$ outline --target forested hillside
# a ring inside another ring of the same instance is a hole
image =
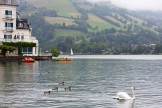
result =
[[[33,29],[33,36],[36,36],[40,43],[40,47],[45,51],[50,49],[51,47],[55,46],[61,51],[65,53],[70,52],[71,47],[76,54],[157,54],[162,53],[162,43],[161,45],[162,37],[162,21],[161,12],[138,11],[138,12],[126,10],[115,6],[109,2],[101,2],[96,4],[88,2],[84,0],[25,0],[18,0],[19,6],[18,10],[22,17],[29,19],[30,22]]]

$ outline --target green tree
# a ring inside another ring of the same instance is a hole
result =
[[[53,47],[53,49],[52,47],[50,51],[52,54],[52,56],[57,57],[60,55],[60,52],[57,48]]]
[[[16,48],[11,46],[4,45],[0,45],[1,55],[3,55],[5,57],[7,52],[12,53],[15,49],[16,51]]]
[[[155,47],[154,52],[155,54],[159,54],[162,53],[162,43],[157,43]]]

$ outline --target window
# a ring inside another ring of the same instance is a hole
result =
[[[5,26],[5,30],[12,30],[13,32],[13,23],[7,23],[6,21]]]
[[[12,18],[12,11],[10,10],[5,10],[5,18]]]
[[[6,0],[6,4],[12,4],[12,0]]]
[[[17,39],[20,39],[20,35],[17,35]]]
[[[4,35],[4,39],[12,39],[12,35]]]
[[[23,27],[23,23],[19,23],[18,26],[19,27]]]
[[[7,37],[7,35],[4,35],[4,39],[8,38]]]
[[[5,15],[12,15],[12,11],[8,10],[5,10]]]
[[[21,35],[21,39],[23,40],[24,39],[24,35]]]
[[[6,21],[5,26],[5,27],[9,27],[13,28],[13,23],[7,23]]]
[[[23,47],[22,49],[22,53],[25,54],[32,54],[32,52],[33,48],[31,47]]]

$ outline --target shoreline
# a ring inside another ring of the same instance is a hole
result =
[[[0,57],[0,62],[15,62],[13,61],[21,62],[23,58],[24,59],[25,57],[29,57],[37,61],[46,60],[52,60],[52,56],[8,56],[4,57]]]
[[[66,55],[61,55],[57,57],[53,57],[53,59],[62,58],[78,59],[110,59],[108,60],[113,59],[128,60],[162,60],[162,55],[76,55],[72,56]]]

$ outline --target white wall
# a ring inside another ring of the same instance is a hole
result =
[[[31,31],[28,29],[16,29],[16,8],[18,7],[14,6],[0,5],[0,45],[1,43],[1,42],[6,41],[19,42],[17,41],[31,42],[36,43],[36,47],[33,48],[33,55],[38,55],[38,41],[35,37],[31,37]],[[12,21],[13,25],[13,30],[15,31],[11,32],[6,32],[4,31],[5,27],[5,22],[11,23]],[[10,20],[12,19],[7,20],[9,19],[5,19],[5,10],[13,11],[12,12],[12,18],[14,19]],[[8,35],[12,35],[12,39],[6,40],[4,38],[4,34]],[[24,38],[22,41],[20,36],[20,39],[14,39],[15,35],[17,36],[18,35],[22,36],[23,34]]]
[[[0,39],[4,38],[4,32],[3,30],[5,29],[5,22],[13,22],[13,28],[15,32],[16,28],[16,6],[10,6],[4,5],[0,5]],[[12,12],[12,16],[13,20],[7,20],[3,19],[5,18],[5,10],[11,10]],[[12,33],[5,33],[6,34],[10,34],[14,35],[14,32],[10,32]]]

